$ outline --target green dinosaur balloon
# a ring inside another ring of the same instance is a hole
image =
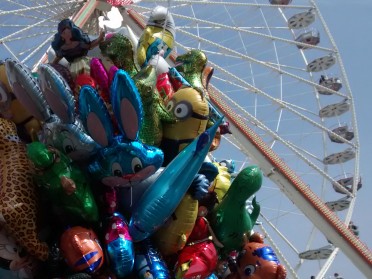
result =
[[[173,114],[166,109],[160,96],[156,88],[156,81],[157,77],[155,68],[150,65],[145,67],[137,74],[133,78],[136,85],[140,94],[143,107],[144,114],[144,118],[142,126],[139,137],[146,144],[154,146],[159,146],[163,135],[162,123],[175,123],[176,119]]]
[[[83,218],[83,220],[90,222],[99,222],[98,209],[90,188],[90,186],[83,172],[77,166],[73,165],[71,160],[65,155],[54,148],[48,147],[44,144],[40,142],[33,142],[27,146],[27,155],[29,159],[34,165],[38,171],[36,173],[34,177],[36,183],[43,191],[56,208],[62,209],[65,213],[70,214],[77,218]]]
[[[99,44],[102,55],[110,58],[116,67],[123,69],[132,77],[138,73],[138,69],[139,67],[136,63],[134,52],[135,48],[132,42],[129,38],[124,35],[119,33],[116,33],[111,35],[111,34],[107,35],[105,41]]]
[[[176,68],[181,74],[190,84],[194,88],[203,94],[205,94],[205,92],[208,88],[208,84],[211,77],[213,73],[213,68],[207,66],[208,59],[204,52],[197,49],[193,49],[182,55],[177,56],[176,61]]]
[[[245,204],[247,199],[260,189],[262,182],[262,173],[258,166],[251,166],[242,170],[235,178],[223,199],[211,212],[210,223],[213,230],[217,238],[224,246],[221,250],[221,254],[226,254],[234,250],[239,250],[244,243],[244,237],[245,233],[249,237],[251,231],[260,213],[260,207],[254,197],[253,202],[253,209],[251,213],[247,212]]]

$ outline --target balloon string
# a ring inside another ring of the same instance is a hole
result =
[[[166,16],[161,35],[161,39],[163,42],[164,43],[163,37],[164,38],[165,31],[168,21],[169,12],[171,8],[171,0],[168,0],[167,3],[168,3]],[[155,69],[158,69],[159,59],[160,61],[160,56],[158,53]]]
[[[224,246],[218,239],[209,223],[209,221],[204,217],[203,217],[205,220],[206,221],[209,232],[211,235],[214,243],[217,247],[221,248],[225,247]]]
[[[132,206],[133,202],[132,204],[133,200],[133,188],[131,184],[130,189],[130,207],[132,207]]]
[[[193,242],[188,243],[187,246],[191,246],[197,244],[210,240],[211,242],[213,239],[213,237],[211,236],[208,237],[203,239],[197,240]]]

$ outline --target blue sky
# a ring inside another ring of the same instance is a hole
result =
[[[359,191],[356,205],[353,217],[354,222],[359,226],[360,232],[360,239],[372,248],[372,218],[370,212],[372,192],[371,184],[372,180],[371,164],[372,150],[371,144],[372,140],[372,126],[370,120],[371,103],[370,88],[372,53],[370,44],[372,39],[371,35],[372,21],[370,17],[370,13],[372,9],[372,2],[364,0],[358,1],[351,1],[341,0],[337,1],[322,0],[318,1],[319,8],[335,40],[341,54],[354,97],[357,116],[360,141],[360,149],[361,153],[360,162],[360,171],[363,183],[363,188]],[[352,272],[349,274],[341,274],[346,278],[354,278]]]
[[[372,157],[372,128],[369,115],[371,107],[371,100],[369,84],[371,77],[371,71],[372,53],[370,45],[371,39],[372,20],[370,18],[370,12],[372,9],[372,3],[368,1],[349,1],[343,0],[335,2],[324,0],[318,1],[320,10],[335,40],[343,60],[352,90],[356,109],[360,142],[361,157],[360,162],[360,171],[363,183],[363,187],[359,192],[357,203],[354,213],[353,220],[360,226],[360,238],[367,243],[370,248],[372,245],[372,219],[370,214],[368,214],[372,195],[372,187],[371,189],[372,178],[370,158]]]

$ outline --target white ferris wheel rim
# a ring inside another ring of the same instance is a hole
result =
[[[325,231],[332,231],[332,227],[339,226],[338,230],[328,234],[327,238],[332,239],[337,232],[350,240],[351,246],[346,245],[346,250],[365,249],[342,224],[350,222],[356,198],[356,190],[359,177],[359,150],[358,133],[352,94],[339,53],[331,35],[314,1],[310,0],[293,1],[289,6],[272,5],[267,1],[203,1],[170,1],[162,0],[155,3],[168,6],[176,22],[181,22],[176,31],[177,50],[181,53],[190,48],[200,48],[206,51],[211,66],[218,72],[212,79],[211,99],[217,100],[222,99],[219,108],[226,113],[231,110],[231,118],[227,117],[231,121],[234,137],[225,136],[234,146],[245,149],[244,153],[249,158],[249,162],[257,162],[263,169],[266,176],[274,179],[284,193],[289,196],[296,205],[296,209],[291,212],[284,207],[277,211],[278,219],[262,216],[263,223],[275,230],[280,224],[281,215],[296,214],[303,216],[297,210],[307,211],[312,223],[319,219],[318,227]],[[97,28],[88,20],[95,8],[106,10],[104,2],[92,0],[84,1],[79,0],[61,1],[54,0],[49,2],[26,1],[29,5],[19,3],[10,10],[0,12],[0,16],[10,15],[16,18],[36,18],[35,22],[22,25],[11,21],[0,24],[4,27],[16,30],[0,36],[1,45],[0,51],[27,64],[31,67],[40,62],[55,32],[58,20],[68,16],[74,18],[78,25]],[[324,164],[324,161],[340,163],[342,171],[338,174],[344,177],[349,171],[354,176],[352,193],[343,192],[351,198],[348,212],[342,216],[342,221],[332,215],[330,219],[325,218],[330,211],[324,206],[326,195],[320,196],[331,183],[338,189],[342,188],[331,169],[333,165]],[[299,29],[290,28],[284,24],[290,22],[295,27],[296,14],[310,12],[315,14],[318,28],[323,27],[321,35],[326,37],[328,45],[321,44],[314,46],[294,40],[300,31],[307,28],[303,26]],[[336,74],[342,79],[343,89],[338,91],[319,86],[317,70],[325,74],[334,62],[338,68]],[[340,126],[345,122],[352,127],[355,138],[351,141],[342,139],[339,135],[333,133],[327,121],[332,117],[337,119],[334,124]],[[219,7],[229,19],[227,24],[213,17],[201,17],[197,14],[202,7]],[[300,119],[304,125],[315,129],[303,130],[302,138],[289,135],[290,121],[286,121],[284,115],[293,115],[292,121]],[[303,96],[311,91],[316,102],[312,108],[287,95],[288,91],[293,94],[296,85]],[[241,48],[235,48],[210,36],[216,30],[223,30],[224,34],[231,33]],[[236,61],[244,61],[246,68],[250,70],[250,79],[245,78],[232,68],[237,66],[225,59],[221,64],[217,58],[224,56]],[[123,6],[143,14],[145,19],[155,1],[142,1],[131,5]],[[260,17],[260,24],[254,25],[246,18],[247,24],[233,12],[238,13],[238,9],[249,11],[249,15]],[[332,255],[323,262],[316,278],[322,278],[326,273],[339,249],[334,249]],[[308,186],[312,180],[307,179],[310,173],[317,175],[323,187],[314,194]],[[306,137],[310,137],[312,132],[319,138],[321,152],[313,153],[311,144],[305,143]],[[256,104],[252,106],[240,103],[241,99],[235,96],[243,91],[260,97],[250,99]],[[270,104],[278,111],[275,124],[269,124],[273,121],[266,115],[260,115]],[[41,43],[20,49],[14,46],[19,41],[29,42],[36,37],[44,38]],[[344,149],[329,147],[328,133],[332,135],[343,142]],[[282,256],[283,260],[288,264],[290,276],[297,278],[298,265],[293,266]],[[292,169],[300,161],[309,167],[306,174]],[[328,101],[328,106],[323,104],[324,95],[317,93],[320,89],[332,95],[333,102]],[[296,254],[303,253],[283,235],[283,240]],[[248,51],[257,52],[264,43],[272,52],[254,55]],[[310,233],[305,247],[311,250],[314,233]],[[289,176],[294,179],[298,185],[294,188],[289,188],[287,184]],[[269,83],[264,82],[264,77],[271,78],[277,89],[272,91]],[[336,161],[345,157],[351,158],[351,163]],[[288,158],[278,153],[287,152],[292,154]],[[35,34],[26,31],[43,30]],[[246,156],[241,163],[241,167],[245,166]],[[277,22],[269,16],[279,17]],[[273,95],[273,91],[278,91],[279,95]],[[312,47],[303,50],[298,47]],[[249,41],[252,36],[257,41]],[[319,209],[322,214],[318,214],[315,209]],[[298,264],[303,264],[304,260],[299,260]],[[284,253],[277,247],[280,255]],[[13,5],[13,1],[5,1]],[[247,141],[247,133],[251,140]],[[269,206],[263,203],[269,211]]]

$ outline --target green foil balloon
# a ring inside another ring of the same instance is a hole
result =
[[[251,166],[242,170],[233,181],[222,201],[211,211],[210,224],[217,238],[224,246],[221,250],[221,254],[226,254],[234,250],[239,250],[244,243],[244,234],[248,237],[260,213],[260,208],[254,197],[253,202],[253,209],[251,213],[248,212],[245,205],[247,199],[260,189],[262,182],[262,173],[258,166]]]
[[[33,142],[27,146],[27,155],[29,159],[33,163],[37,170],[34,178],[38,186],[42,187],[43,191],[56,208],[62,209],[65,213],[70,214],[77,218],[81,218],[86,221],[91,222],[98,222],[98,209],[90,188],[90,186],[83,172],[76,166],[72,162],[67,156],[53,148],[48,148],[45,144],[38,142]]]
[[[164,105],[159,93],[156,88],[156,69],[152,66],[145,66],[140,72],[133,77],[135,83],[140,94],[144,112],[144,118],[141,130],[139,136],[143,143],[155,146],[159,146],[161,142],[163,134],[163,123],[175,123],[176,119],[172,113],[168,111]]]
[[[140,67],[136,64],[135,57],[135,47],[130,39],[124,35],[119,33],[115,33],[107,35],[105,41],[99,44],[102,55],[110,58],[116,67],[123,69],[132,77],[138,73],[138,68]]]
[[[212,74],[213,74],[213,70],[211,67],[207,67],[207,63],[208,61],[207,57],[203,51],[197,49],[193,49],[182,55],[178,55],[176,59],[176,68],[181,74],[190,84],[194,88],[198,90],[199,92],[204,93],[205,90],[207,90],[208,84]]]

